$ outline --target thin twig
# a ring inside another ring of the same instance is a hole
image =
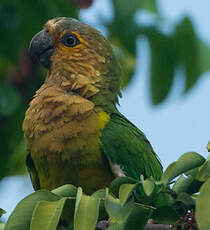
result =
[[[146,228],[144,229],[147,230],[171,230],[172,228],[172,226],[163,224],[147,224]]]

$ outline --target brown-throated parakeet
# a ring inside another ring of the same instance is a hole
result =
[[[93,28],[76,20],[62,17],[50,20],[45,24],[44,29],[34,36],[31,42],[29,52],[31,56],[37,57],[48,70],[48,74],[44,83],[36,93],[25,115],[23,126],[28,152],[26,161],[35,190],[40,188],[45,189],[53,189],[64,184],[71,184],[82,187],[85,192],[89,194],[101,188],[107,187],[115,177],[126,175],[138,179],[141,174],[147,177],[152,176],[158,180],[162,172],[162,167],[145,135],[121,114],[116,107],[120,90],[120,69],[109,42],[102,34]]]

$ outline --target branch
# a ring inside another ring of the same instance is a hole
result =
[[[159,224],[147,224],[145,230],[171,230],[172,228],[172,226],[171,225]]]
[[[171,225],[159,224],[147,224],[145,230],[172,230],[172,226]],[[99,221],[99,223],[97,225],[98,228],[105,230],[108,228],[110,224],[109,221],[105,221],[106,220],[102,221]]]

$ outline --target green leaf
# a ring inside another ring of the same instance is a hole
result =
[[[129,4],[128,5],[126,1],[122,1],[120,5],[118,1],[119,0],[112,0],[115,12],[114,14],[116,18],[122,18],[122,20],[125,16],[125,19],[130,20],[128,19],[133,19],[134,14],[137,10],[141,8],[141,1],[137,0],[130,0]]]
[[[187,193],[191,195],[195,193],[199,192],[200,189],[203,183],[204,182],[201,182],[197,180],[193,180],[192,183],[191,183],[186,191]]]
[[[177,48],[179,56],[180,61],[183,63],[185,70],[186,74],[185,87],[185,91],[187,91],[192,88],[198,79],[199,75],[199,49],[198,44],[199,46],[198,40],[191,21],[190,18],[186,17],[181,21],[182,22],[178,25],[177,25],[174,37],[175,44]]]
[[[107,230],[124,230],[124,226],[123,225],[116,223],[114,223],[110,225]]]
[[[0,115],[6,116],[10,115],[16,110],[20,103],[20,98],[19,94],[16,89],[8,85],[7,85],[0,81]]]
[[[20,19],[16,9],[14,5],[11,1],[7,1],[7,2],[2,0],[0,6],[0,19],[1,23],[0,25],[0,29],[1,39],[0,37],[1,44],[5,44],[0,46],[0,51],[1,55],[6,57],[9,61],[13,61],[14,62],[17,58],[17,51],[20,51],[20,41],[21,43],[20,37],[20,33],[18,30],[18,26]]]
[[[167,184],[169,182],[170,176],[173,172],[174,167],[175,169],[176,162],[171,163],[168,167],[167,167],[165,171],[162,175],[161,181],[165,184]]]
[[[6,172],[10,174],[8,175],[22,175],[27,173],[27,170],[25,164],[22,163],[25,162],[26,154],[25,152],[26,148],[26,143],[24,138],[23,135],[21,139],[16,139],[16,143],[14,143],[13,151],[11,156],[9,164],[10,168],[9,173],[8,171]],[[16,119],[16,123],[18,119],[18,118],[16,115],[16,113],[20,113],[17,111],[11,116],[14,116]],[[13,130],[17,128],[17,129],[21,126],[17,127],[14,127],[13,125]],[[16,130],[20,133],[21,133],[22,129],[21,130]],[[21,117],[21,123],[22,121],[22,115],[20,115]],[[12,140],[15,137],[11,137]],[[21,108],[19,107],[19,109],[23,109]]]
[[[136,64],[136,58],[134,54],[126,47],[122,44],[120,43],[121,41],[114,39],[116,40],[111,39],[111,42],[117,45],[112,45],[115,55],[120,64],[121,70],[121,87],[122,89],[126,87],[130,82],[133,76],[135,70]]]
[[[127,219],[127,218],[130,214],[134,206],[134,204],[132,200],[128,202],[123,206],[120,204],[120,200],[110,195],[107,195],[107,197],[105,201],[105,207],[107,212],[111,218],[119,224],[123,224]]]
[[[82,188],[80,187],[78,187],[76,199],[75,210],[75,214],[76,214],[80,201],[82,197],[83,191],[82,193]],[[74,218],[75,220],[75,215]]]
[[[134,184],[124,184],[120,186],[119,192],[119,196],[120,204],[123,206],[126,202],[130,196],[133,190],[135,190],[135,188],[140,184],[138,183]]]
[[[4,223],[0,223],[0,230],[4,230],[5,226],[5,224]]]
[[[68,212],[68,216],[67,218],[70,223],[72,227],[73,230],[73,220],[75,211],[75,207],[76,199],[74,198],[67,198],[65,204],[63,208],[63,212],[66,219],[66,215]],[[66,198],[65,196],[64,198]],[[69,228],[68,230],[70,230]]]
[[[60,196],[63,197],[76,197],[77,193],[77,188],[73,185],[69,184],[65,184],[67,185],[64,185],[53,190],[51,192],[55,193],[55,194]]]
[[[145,10],[149,11],[153,13],[158,13],[158,9],[157,7],[156,0],[142,0],[140,1],[141,5],[141,8]]]
[[[62,213],[63,208],[67,198],[63,198],[57,201],[42,201],[38,202],[35,208],[33,213],[31,222],[30,226],[30,230],[38,230],[36,229],[43,230],[56,230],[60,217]]]
[[[107,194],[108,196],[108,188],[104,189],[100,189],[95,192],[91,195],[91,197],[100,199],[104,199],[105,201]]]
[[[181,202],[188,207],[191,208],[195,206],[195,201],[189,194],[182,192],[183,193],[179,193],[177,199],[176,197],[176,201],[180,201]]]
[[[144,180],[144,179],[145,178],[141,177],[142,184],[144,191],[147,196],[150,196],[154,190],[155,186],[155,185],[154,181],[153,181],[149,179]]]
[[[193,182],[194,178],[190,176],[188,177],[184,177],[186,176],[181,175],[174,184],[172,188],[172,190],[176,192],[176,193],[187,192],[188,189],[191,183]]]
[[[99,212],[99,220],[101,220],[108,219],[108,215],[105,209],[105,200],[108,194],[108,188],[104,189],[101,189],[93,193],[91,196],[92,197],[96,199],[100,199]]]
[[[79,191],[79,187],[78,189],[78,193],[77,197],[76,204],[74,219],[74,229],[77,230],[94,230],[96,226],[98,218],[99,213],[99,209],[100,199],[95,198],[91,196],[89,196],[82,194],[82,190]]]
[[[209,141],[206,148],[207,148],[208,152],[210,152],[210,141]]]
[[[199,192],[200,188],[203,183],[198,180],[197,177],[199,170],[198,172],[199,167],[198,167],[184,173],[185,176],[181,175],[175,183],[172,188],[174,191],[178,193],[185,192],[189,194],[193,194]],[[199,166],[202,168],[203,166],[204,165]]]
[[[174,46],[174,42],[172,38],[166,35],[161,33],[158,30],[151,28],[144,31],[144,34],[148,37],[150,45],[150,52],[151,58],[150,65],[150,92],[153,104],[157,105],[165,99],[169,93],[172,86],[173,81],[174,77],[177,55],[176,50]]]
[[[164,206],[160,207],[153,211],[152,216],[151,218],[158,222],[158,223],[167,224],[175,224],[176,222],[179,218],[179,216],[174,208],[170,206]]]
[[[207,160],[201,167],[199,170],[198,174],[196,178],[197,180],[202,181],[206,181],[209,177],[210,179],[210,160]]]
[[[193,152],[189,152],[184,154],[176,161],[171,164],[170,164],[164,173],[163,173],[161,181],[165,184],[166,184],[179,175],[188,171],[201,165],[205,162],[205,158],[198,154],[198,153]]]
[[[195,168],[185,172],[184,175],[193,177],[194,179],[196,177],[198,173],[198,169],[200,167]]]
[[[1,208],[0,209],[0,217],[4,214],[7,212]]]
[[[209,229],[210,223],[210,214],[209,216],[210,210],[210,201],[209,197],[210,191],[210,179],[207,179],[207,180],[202,186],[200,190],[200,193],[197,198],[196,203],[196,207],[195,214],[197,223],[199,230],[205,230]]]
[[[155,196],[152,195],[154,206],[157,208],[164,206],[172,206],[175,202],[176,201],[172,198],[171,194],[170,194],[167,192],[159,192],[155,194],[153,195]]]
[[[122,1],[120,5],[117,0],[112,0],[114,7],[115,13],[115,17],[117,18],[121,17],[127,19],[127,20],[132,19],[133,19],[135,12],[141,9],[149,11],[153,13],[157,13],[158,12],[157,5],[155,0],[140,0],[142,1],[136,0],[130,0],[129,4],[128,5],[126,1]]]
[[[133,178],[125,176],[126,177],[118,177],[112,181],[112,182],[109,187],[109,190],[113,193],[119,190],[120,186],[123,184],[135,184],[139,182],[139,181]]]
[[[200,76],[201,74],[206,72],[210,70],[210,64],[209,66],[210,58],[210,47],[206,45],[203,41],[199,40],[198,43],[198,53],[199,57],[198,55],[199,71]]]
[[[109,39],[115,46],[114,48],[115,54],[120,63],[122,71],[121,82],[121,88],[125,88],[132,79],[136,64],[136,41],[138,34],[138,29],[136,24],[134,20],[134,15],[137,10],[141,8],[141,2],[137,0],[131,0],[128,5],[126,1],[123,1],[119,4],[118,0],[112,0],[113,4],[114,14],[114,20],[106,26],[109,31]],[[123,24],[126,30],[122,30],[120,29]],[[120,33],[120,39],[119,36],[119,31]]]
[[[60,199],[60,197],[46,190],[40,190],[36,192],[35,192],[30,195],[26,197],[21,201],[18,204],[10,216],[5,226],[5,229],[3,230],[29,230],[30,226],[31,218],[32,218],[32,214],[36,205],[39,201],[56,201]]]
[[[132,211],[128,217],[124,226],[124,230],[126,230],[137,229],[137,225],[138,226],[138,230],[144,230],[146,225],[148,221],[151,216],[153,209],[150,208],[139,204],[135,204],[134,209],[133,207]]]

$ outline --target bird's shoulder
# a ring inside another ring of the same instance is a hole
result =
[[[106,125],[102,132],[101,139],[101,145],[104,152],[110,161],[112,168],[117,169],[121,169],[124,174],[132,177],[139,178],[139,175],[142,174],[146,176],[153,176],[157,178],[161,175],[162,168],[158,158],[149,142],[143,132],[141,131],[133,124],[121,114],[118,112],[110,114],[110,120]]]

